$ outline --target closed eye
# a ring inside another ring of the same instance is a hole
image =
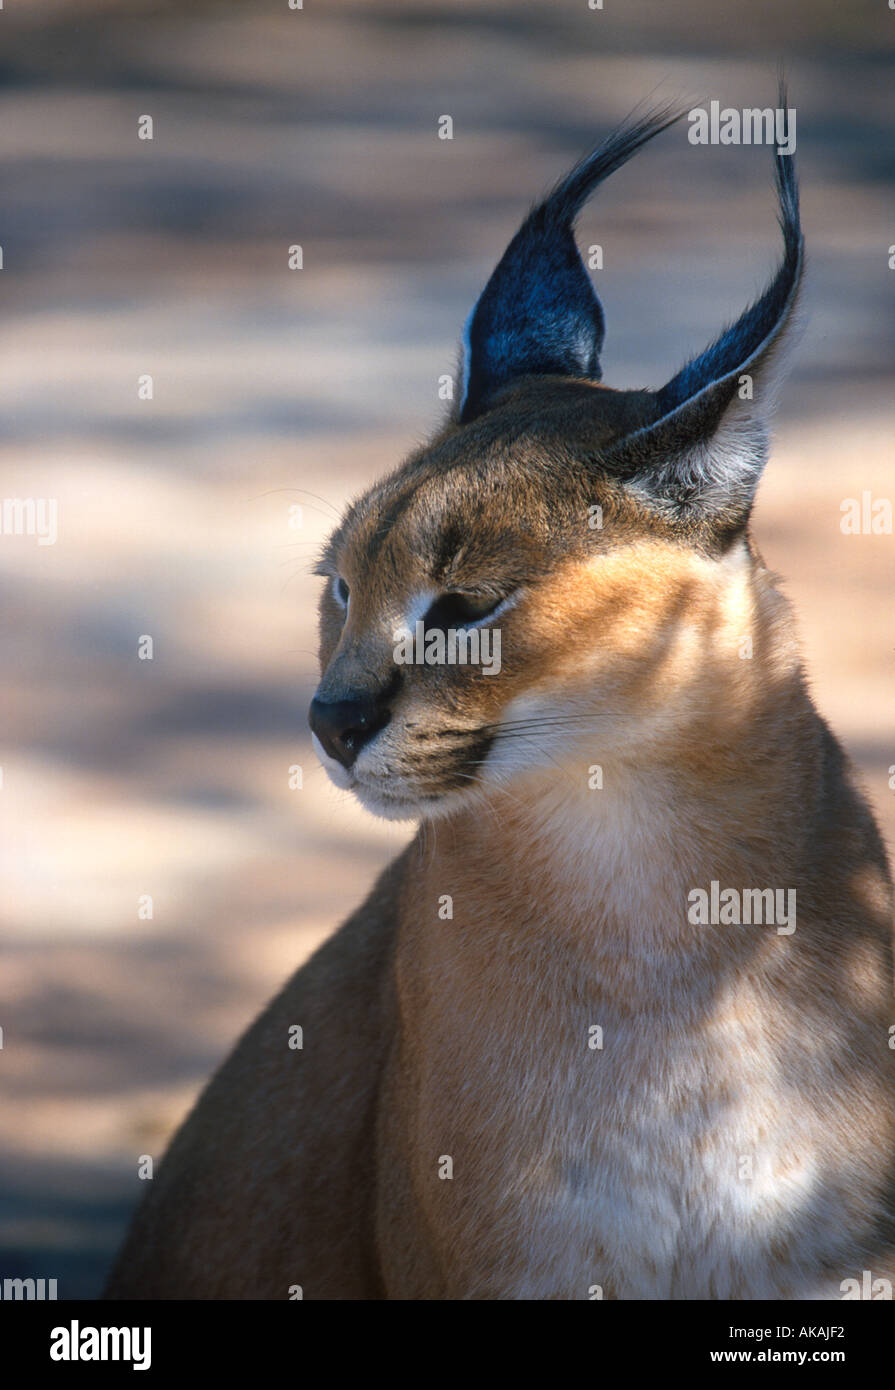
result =
[[[426,627],[445,631],[452,628],[456,629],[470,627],[495,617],[509,605],[509,598],[496,598],[492,595],[475,595],[456,592],[441,595],[429,608],[424,619]]]

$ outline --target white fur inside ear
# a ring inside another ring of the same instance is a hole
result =
[[[644,467],[628,480],[627,486],[652,507],[679,514],[681,507],[712,513],[739,507],[748,511],[769,455],[769,423],[774,413],[802,327],[794,290],[778,324],[727,379],[736,378],[737,388],[712,436],[683,444],[667,457]],[[632,445],[647,443],[650,435],[676,416],[683,433],[701,401],[720,385],[713,381],[664,417],[628,437]],[[749,395],[739,394],[745,382],[749,384]]]
[[[714,435],[707,440],[699,441],[658,467],[636,475],[629,480],[628,488],[652,506],[671,511],[680,509],[676,494],[688,495],[688,505],[709,512],[723,509],[731,504],[749,507],[768,457],[768,435],[764,420],[752,413],[752,402],[733,401]]]

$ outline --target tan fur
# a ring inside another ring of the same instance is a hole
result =
[[[113,1296],[282,1297],[297,1283],[307,1297],[528,1298],[649,1297],[835,1297],[846,1277],[895,1277],[889,1220],[895,1129],[888,880],[872,825],[839,752],[806,696],[786,606],[759,560],[742,546],[722,562],[645,540],[598,559],[561,567],[533,610],[514,610],[532,651],[559,655],[532,661],[530,683],[510,682],[504,698],[605,714],[597,729],[556,744],[546,765],[485,786],[472,802],[423,829],[358,912],[297,976],[248,1033],[178,1136],[117,1267]],[[714,879],[731,886],[779,884],[798,889],[798,928],[786,937],[767,927],[693,927],[686,918],[687,889]],[[305,1052],[286,1050],[287,1027],[304,1026]],[[604,789],[588,790],[587,767],[603,765]],[[442,894],[453,895],[453,921],[437,916]],[[603,1050],[588,1049],[588,1028],[603,1027]],[[738,642],[753,636],[753,660],[738,658]],[[453,1179],[438,1178],[441,1156],[453,1158]],[[752,1180],[738,1177],[744,1156],[752,1159]]]
[[[881,841],[843,753],[809,699],[788,607],[752,543],[747,526],[802,263],[796,183],[787,157],[776,160],[785,258],[768,291],[717,344],[658,392],[614,392],[596,382],[603,321],[583,270],[574,278],[571,221],[588,185],[670,124],[663,115],[612,136],[528,218],[489,282],[465,334],[463,399],[433,441],[349,508],[321,558],[320,683],[310,717],[324,767],[377,815],[421,822],[416,837],[357,912],[292,979],[238,1045],[177,1135],[121,1252],[108,1291],[113,1298],[287,1298],[297,1285],[312,1299],[840,1298],[845,1280],[895,1280],[895,1063],[890,879]],[[408,665],[396,655],[396,633],[424,613],[443,632],[451,611],[503,638],[500,673],[475,665]],[[738,894],[778,893],[796,913],[784,923],[708,924],[692,917],[692,896],[714,884]],[[294,1024],[305,1032],[302,1052],[286,1046]]]

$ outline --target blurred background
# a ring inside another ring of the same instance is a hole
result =
[[[756,539],[796,605],[817,701],[855,758],[891,846],[895,829],[890,683],[895,642],[893,537],[841,533],[842,501],[893,496],[893,159],[891,65],[895,17],[883,0],[611,1],[593,11],[585,0],[353,0],[286,1],[8,0],[0,15],[1,497],[57,499],[58,541],[0,534],[2,956],[0,962],[0,1277],[57,1277],[60,1298],[95,1295],[139,1191],[138,1156],[156,1156],[206,1078],[265,1000],[357,902],[412,828],[375,822],[328,785],[311,751],[304,715],[315,683],[315,551],[346,501],[400,459],[442,416],[437,379],[451,370],[464,316],[533,198],[638,102],[775,106],[777,57],[788,60],[810,261],[804,334],[755,518]],[[583,214],[580,242],[602,244],[607,384],[658,387],[761,288],[779,253],[768,149],[689,146],[685,123],[616,175]],[[440,116],[452,116],[454,140],[438,139]],[[150,115],[154,139],[138,140],[138,119]],[[303,247],[303,269],[288,268],[289,246]],[[153,638],[152,660],[137,659],[144,636]],[[142,376],[152,376],[152,400],[137,395]]]

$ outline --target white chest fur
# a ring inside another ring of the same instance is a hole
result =
[[[824,1121],[786,1079],[785,1057],[806,1044],[798,1020],[766,985],[792,943],[759,926],[761,968],[741,962],[684,934],[687,875],[671,862],[655,835],[617,816],[597,858],[565,828],[553,892],[527,884],[520,866],[493,889],[469,864],[453,921],[417,940],[411,965],[426,1003],[423,1047],[414,1060],[417,1145],[424,1158],[418,1178],[434,1224],[447,1235],[441,1261],[457,1260],[457,1288],[470,1296],[541,1298],[737,1298],[838,1296],[838,1283],[824,1285],[820,1274],[825,1262],[849,1275],[849,1231],[824,1163]],[[437,1190],[429,1187],[426,1167],[432,1154],[452,1156],[453,1176]],[[711,956],[731,966],[712,973]],[[475,1276],[463,1273],[475,1249]]]

